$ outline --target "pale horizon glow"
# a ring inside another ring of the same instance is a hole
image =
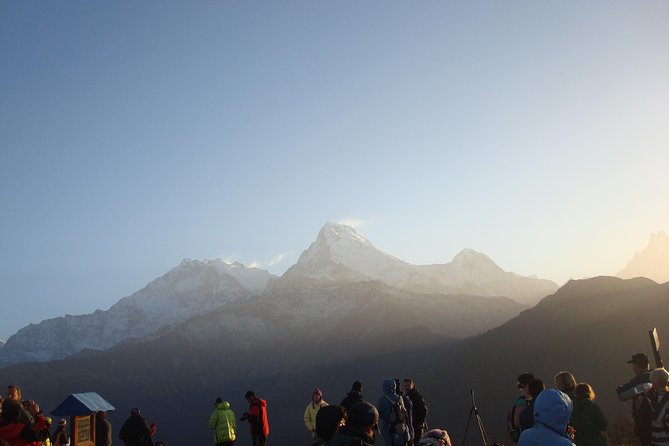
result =
[[[76,0],[66,3],[0,2],[0,143],[0,299],[13,310],[0,319],[0,340],[41,319],[105,309],[178,265],[182,259],[224,258],[282,274],[310,244],[327,221],[348,222],[381,251],[413,264],[447,263],[464,248],[483,252],[505,270],[556,281],[618,273],[648,242],[651,233],[669,232],[669,56],[669,1],[655,0],[637,4],[624,1],[504,2],[280,2],[88,2]]]

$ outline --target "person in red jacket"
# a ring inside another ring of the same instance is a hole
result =
[[[4,440],[11,446],[28,446],[40,441],[37,431],[31,425],[27,424],[21,419],[23,407],[19,401],[13,400],[5,400],[3,405],[2,420],[0,423],[0,437]]]
[[[248,391],[245,396],[250,405],[249,411],[244,413],[241,418],[242,421],[248,420],[250,425],[250,431],[252,438],[253,446],[265,446],[269,433],[269,426],[267,416],[267,402],[264,400],[257,397],[253,391]]]

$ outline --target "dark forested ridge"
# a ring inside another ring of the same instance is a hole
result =
[[[26,363],[0,369],[0,383],[19,383],[26,397],[38,400],[49,411],[70,393],[96,390],[119,409],[110,416],[116,432],[132,406],[140,406],[149,420],[159,424],[158,438],[169,440],[168,444],[210,444],[210,434],[206,424],[216,395],[229,400],[238,416],[247,409],[243,394],[251,388],[268,401],[273,443],[279,445],[308,444],[308,437],[302,423],[302,413],[315,385],[323,388],[327,402],[339,403],[355,379],[364,382],[363,394],[374,403],[380,396],[383,378],[412,376],[429,404],[431,426],[447,428],[456,439],[464,430],[470,405],[469,388],[475,388],[480,412],[489,432],[496,438],[503,434],[505,415],[517,394],[515,377],[528,369],[550,384],[557,370],[571,370],[578,380],[592,383],[606,415],[627,412],[629,408],[615,399],[615,386],[631,378],[631,369],[626,362],[633,352],[650,352],[647,330],[655,326],[669,337],[669,284],[660,285],[646,279],[621,280],[610,276],[570,282],[534,307],[486,333],[460,341],[428,328],[440,319],[422,319],[420,310],[412,314],[386,301],[393,297],[375,298],[378,293],[352,293],[366,305],[351,306],[351,314],[313,331],[297,332],[290,328],[307,322],[274,313],[269,303],[253,314],[237,314],[232,306],[225,312],[208,314],[150,340],[122,345],[103,352],[84,352],[68,359],[46,363]],[[231,315],[241,319],[239,327],[217,323]],[[248,337],[256,332],[257,338],[238,338],[236,330],[249,325]],[[240,445],[248,444],[247,425],[240,425]],[[336,292],[323,298],[322,305],[335,298]],[[440,323],[455,323],[443,316]],[[294,296],[296,306],[304,303]]]

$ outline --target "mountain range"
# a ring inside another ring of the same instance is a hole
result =
[[[432,301],[434,307],[454,315],[466,315],[450,326],[448,336],[465,337],[493,327],[518,313],[523,307],[556,290],[558,286],[551,281],[526,277],[504,271],[485,255],[471,250],[463,250],[449,264],[420,266],[409,264],[380,251],[349,226],[329,222],[321,229],[315,242],[303,252],[298,261],[280,279],[261,269],[243,267],[240,263],[229,264],[221,260],[202,261],[187,260],[134,294],[122,299],[108,310],[99,310],[91,314],[59,317],[25,327],[8,339],[6,344],[0,348],[0,366],[27,361],[45,361],[64,358],[85,349],[103,350],[116,344],[146,337],[185,321],[192,317],[217,309],[229,302],[240,301],[240,305],[253,307],[260,304],[251,302],[263,296],[262,302],[270,302],[264,294],[269,289],[298,294],[307,288],[314,295],[320,290],[327,294],[327,286],[367,282],[379,282],[395,289],[387,295],[415,296],[425,294],[454,296],[449,298],[425,297],[422,301]],[[490,301],[480,297],[496,297],[501,299],[493,305],[481,303]],[[342,311],[346,308],[346,300],[340,299],[336,305]],[[487,314],[485,308],[495,309],[496,315]],[[399,305],[400,311],[411,305]]]
[[[309,437],[302,425],[302,414],[315,385],[325,390],[325,400],[337,404],[357,379],[364,383],[363,394],[374,403],[381,395],[381,383],[385,378],[412,376],[428,401],[430,426],[448,429],[455,443],[460,445],[470,407],[470,389],[475,389],[481,417],[495,441],[503,438],[506,412],[517,395],[515,377],[530,370],[550,385],[555,372],[566,369],[595,387],[599,402],[610,421],[632,409],[616,400],[614,387],[632,377],[627,361],[634,352],[650,352],[647,331],[656,326],[661,336],[669,332],[669,283],[659,284],[646,278],[624,279],[609,277],[572,281],[548,293],[532,308],[490,287],[490,276],[509,277],[482,254],[467,250],[440,268],[410,265],[379,251],[351,227],[327,223],[313,243],[281,278],[263,271],[218,261],[186,261],[133,295],[121,300],[136,318],[123,324],[132,335],[124,337],[108,348],[85,346],[66,358],[41,362],[23,362],[0,368],[0,382],[21,384],[26,397],[37,400],[49,412],[71,393],[95,390],[118,408],[110,414],[116,432],[132,407],[140,406],[149,420],[159,423],[157,438],[172,444],[204,444],[212,439],[206,425],[216,395],[229,400],[238,416],[247,409],[244,393],[251,388],[268,401],[273,444],[308,444]],[[439,279],[429,280],[432,270],[455,270],[454,264],[468,272],[470,277],[485,278],[474,286],[489,291],[489,295],[439,292]],[[42,343],[40,331],[63,319],[86,321],[91,327],[94,315],[109,317],[108,323],[121,324],[110,314],[116,305],[106,312],[53,319],[21,330],[0,350],[21,351],[12,345],[31,327],[34,343]],[[239,446],[250,444],[245,425],[240,426]],[[77,336],[65,333],[46,338],[58,344],[58,337],[88,336],[85,330]],[[382,269],[369,264],[376,257],[387,263]],[[470,431],[471,444],[477,444],[475,424]],[[413,291],[408,283],[430,285]]]

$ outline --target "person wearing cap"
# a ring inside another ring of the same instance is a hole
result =
[[[372,446],[375,441],[374,435],[375,429],[378,429],[379,413],[376,407],[367,401],[362,401],[352,405],[345,424],[332,438],[327,444],[329,446]]]
[[[214,446],[233,446],[236,439],[236,435],[237,427],[235,414],[231,409],[229,402],[225,401],[219,396],[214,403],[215,408],[209,419],[208,427],[214,431]]]
[[[317,387],[312,394],[312,399],[305,409],[304,414],[304,422],[306,429],[310,432],[313,439],[317,438],[316,427],[316,417],[318,413],[321,408],[327,406],[328,404],[323,398],[323,392]]]
[[[119,438],[123,441],[126,446],[148,446],[152,445],[151,434],[149,427],[145,419],[141,414],[139,408],[132,408],[130,417],[123,424],[119,433]]]
[[[621,401],[625,401],[632,400],[632,415],[634,422],[634,435],[639,438],[642,446],[647,446],[651,444],[650,412],[646,408],[642,408],[642,403],[644,399],[644,393],[651,390],[649,363],[648,356],[643,353],[638,353],[633,355],[627,363],[632,365],[632,368],[635,375],[628,383],[618,386],[616,390],[618,397]]]
[[[53,436],[53,446],[65,446],[70,444],[70,439],[67,432],[67,423],[66,419],[60,419],[58,422],[58,427]]]

